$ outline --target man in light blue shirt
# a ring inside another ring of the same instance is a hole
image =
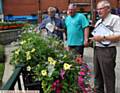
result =
[[[67,37],[66,36],[67,40],[67,44],[70,49],[74,49],[82,56],[83,56],[84,46],[87,46],[88,44],[88,36],[89,28],[88,30],[89,23],[87,19],[84,15],[80,13],[76,13],[76,5],[74,4],[70,4],[68,8],[68,15],[65,20],[65,24]]]

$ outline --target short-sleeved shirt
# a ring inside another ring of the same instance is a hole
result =
[[[69,16],[66,17],[65,22],[65,26],[67,30],[67,42],[68,46],[80,46],[84,44],[84,30],[89,24],[88,20],[87,19],[84,15],[80,13],[76,13],[73,17]]]
[[[101,23],[103,24],[111,30],[112,30],[115,36],[115,34],[118,35],[119,34],[120,36],[120,17],[116,15],[109,13],[111,14],[107,14],[109,15],[102,21],[102,19],[99,19],[96,24],[95,27]],[[116,42],[113,42],[107,47],[116,46],[120,43]],[[100,43],[101,42],[96,42],[96,46],[102,47],[106,47]]]
[[[55,18],[54,16],[53,20],[51,17],[48,17],[46,18],[41,22],[39,26],[41,30],[42,29],[45,29],[49,32],[47,33],[50,34],[55,35],[59,37],[59,38],[63,40],[63,32],[61,31],[57,31],[57,30],[52,32],[48,31],[48,28],[47,30],[46,28],[46,24],[49,23],[53,24],[54,22],[54,25],[62,29],[63,27],[64,29],[64,24],[62,20],[59,18]]]

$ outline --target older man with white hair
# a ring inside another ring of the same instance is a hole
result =
[[[115,74],[116,56],[117,50],[116,52],[116,47],[120,38],[120,17],[116,15],[111,14],[111,7],[110,2],[106,0],[101,0],[103,1],[98,2],[97,7],[97,11],[100,18],[97,22],[95,26],[95,29],[99,27],[100,28],[96,30],[96,33],[92,34],[95,36],[92,38],[96,43],[96,45],[94,49],[94,62],[95,80],[95,93],[115,93]],[[105,32],[102,32],[103,31]]]
[[[48,11],[47,9],[48,13],[48,17],[43,20],[42,21],[39,26],[40,29],[44,32],[48,31],[47,32],[47,35],[51,35],[56,36],[60,39],[63,40],[64,39],[63,36],[64,28],[64,24],[62,20],[63,19],[57,18],[55,16],[56,12],[56,8],[54,7],[48,7]]]

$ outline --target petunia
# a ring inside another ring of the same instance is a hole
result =
[[[24,40],[19,43],[22,45],[26,43],[27,42]]]
[[[54,61],[53,60],[53,58],[52,57],[48,57],[48,62]]]
[[[78,64],[82,64],[83,62],[83,60],[79,55],[75,60]]]
[[[51,65],[55,65],[56,63],[56,61],[54,60],[50,62]]]
[[[65,54],[63,58],[66,58],[68,56],[66,55]]]
[[[32,48],[31,53],[34,53],[36,49],[34,48]]]
[[[20,49],[17,49],[15,52],[16,55],[19,55]]]
[[[31,58],[30,51],[27,51],[26,54],[26,60],[30,60]]]
[[[63,80],[64,78],[65,72],[62,68],[60,71],[60,75]]]
[[[31,67],[29,66],[27,66],[27,71],[30,71],[31,69]]]
[[[72,65],[70,65],[66,63],[65,62],[63,66],[64,70],[69,70]]]
[[[85,76],[85,72],[81,72],[83,71],[79,72],[79,75]]]
[[[47,71],[46,70],[42,70],[41,72],[42,76],[47,76]]]

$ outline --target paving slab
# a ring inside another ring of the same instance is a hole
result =
[[[120,47],[117,47],[117,51],[116,64],[115,73],[116,71],[116,93],[120,93]],[[93,68],[93,50],[94,52],[93,48],[89,47],[90,48],[85,48],[84,55],[84,60],[91,68],[92,70]],[[92,83],[93,83],[93,82],[92,81]]]

